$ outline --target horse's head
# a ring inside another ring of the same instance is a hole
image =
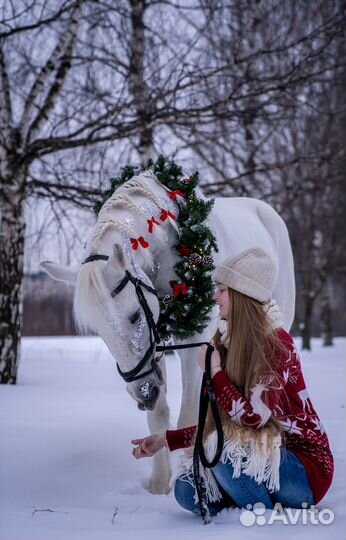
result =
[[[119,372],[123,375],[127,385],[128,392],[137,401],[139,409],[154,409],[159,394],[162,381],[161,373],[154,360],[155,349],[153,332],[148,323],[148,307],[152,315],[152,322],[156,324],[159,314],[159,303],[156,295],[145,287],[141,287],[140,300],[136,290],[136,281],[131,281],[132,276],[141,279],[148,287],[154,289],[146,274],[134,276],[130,263],[117,243],[107,261],[95,260],[82,265],[79,271],[75,274],[52,263],[45,262],[40,265],[54,278],[67,281],[75,281],[76,285],[74,301],[74,314],[78,328],[83,331],[90,331],[99,335],[104,341],[118,364]],[[125,279],[130,275],[131,279]]]

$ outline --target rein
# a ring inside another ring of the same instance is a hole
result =
[[[216,401],[216,397],[213,385],[211,373],[211,357],[214,347],[208,342],[207,347],[205,363],[205,371],[203,376],[200,394],[199,409],[199,414],[197,430],[193,455],[193,472],[201,515],[204,524],[210,523],[211,519],[206,499],[206,491],[203,479],[200,474],[200,463],[206,468],[213,468],[218,462],[222,453],[224,442],[224,437],[222,425]],[[214,458],[209,462],[205,454],[203,443],[203,437],[209,402],[210,404],[213,418],[217,433],[217,446]]]
[[[202,342],[180,345],[159,345],[161,340],[151,311],[142,289],[149,291],[157,297],[157,291],[126,270],[125,275],[119,284],[111,293],[112,298],[118,295],[129,283],[133,284],[140,304],[144,312],[149,329],[150,344],[143,358],[131,371],[123,372],[117,363],[118,372],[127,383],[140,379],[154,372],[162,380],[161,368],[157,365],[160,359],[155,360],[154,351],[163,352],[198,347],[202,345],[207,345],[205,369],[203,376],[200,394],[198,424],[193,457],[193,469],[200,509],[204,524],[208,524],[211,520],[206,500],[205,488],[203,480],[200,474],[200,464],[206,468],[213,468],[220,459],[224,442],[224,437],[211,375],[211,356],[214,348],[209,342]],[[206,457],[203,445],[203,435],[209,402],[211,407],[217,434],[217,448],[214,458],[209,462]],[[108,261],[109,257],[101,254],[94,254],[87,257],[82,264],[100,260]],[[141,372],[150,360],[150,367],[147,371]]]

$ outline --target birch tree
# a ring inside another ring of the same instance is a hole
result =
[[[22,319],[22,292],[25,227],[24,211],[27,198],[32,196],[58,200],[72,201],[77,205],[93,207],[93,197],[99,195],[100,187],[95,181],[105,147],[109,141],[118,141],[136,134],[144,120],[139,113],[144,109],[137,91],[141,83],[140,51],[133,47],[130,66],[115,53],[111,53],[111,41],[106,48],[102,42],[101,22],[106,20],[107,6],[97,2],[67,1],[4,3],[1,14],[0,51],[0,147],[1,217],[0,253],[1,275],[0,306],[0,383],[16,383]],[[141,20],[140,3],[133,2],[124,18],[133,22],[133,44],[139,40],[136,22]],[[129,70],[134,73],[132,84],[133,96],[138,102],[136,114],[130,113],[133,100],[127,89],[126,76]],[[120,4],[111,10],[114,18],[121,12]],[[115,35],[120,30],[113,19]],[[120,78],[121,66],[128,71]],[[114,62],[106,69],[99,68],[110,62]],[[101,82],[109,77],[108,85]]]

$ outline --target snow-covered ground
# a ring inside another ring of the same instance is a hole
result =
[[[144,487],[152,466],[149,459],[137,461],[132,457],[130,439],[147,435],[145,414],[140,412],[127,393],[107,350],[99,338],[27,338],[23,340],[23,350],[17,386],[0,386],[0,506],[0,540],[39,540],[174,539],[253,539],[269,537],[340,540],[345,539],[345,491],[346,481],[345,406],[346,338],[336,338],[334,347],[322,348],[319,340],[313,340],[313,351],[301,354],[305,377],[312,400],[329,436],[336,463],[336,470],[332,488],[317,508],[333,510],[335,517],[333,523],[327,525],[306,523],[301,518],[296,525],[280,523],[246,526],[240,522],[241,509],[224,510],[210,526],[203,526],[199,518],[179,508],[171,494],[164,496],[152,496]],[[177,418],[180,396],[180,369],[177,357],[171,356],[167,358],[169,379],[169,400],[172,410],[172,424]],[[268,509],[264,515],[268,521],[270,513]]]

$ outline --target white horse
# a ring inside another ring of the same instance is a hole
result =
[[[75,283],[74,310],[75,319],[80,330],[95,332],[103,339],[116,361],[121,372],[129,373],[137,367],[152,342],[152,336],[133,284],[128,281],[116,294],[110,295],[118,288],[127,271],[158,292],[159,297],[171,293],[170,281],[176,279],[174,268],[178,256],[173,247],[176,242],[179,231],[174,220],[169,218],[149,235],[147,220],[153,217],[158,220],[163,207],[176,215],[179,210],[177,204],[170,199],[166,189],[151,172],[147,171],[133,178],[118,188],[103,206],[86,247],[86,255],[99,254],[107,256],[81,265],[77,271],[46,261],[40,264],[54,279]],[[213,256],[216,265],[226,257],[234,256],[251,247],[260,247],[270,254],[277,263],[279,271],[274,296],[281,311],[285,328],[289,330],[293,321],[295,301],[295,288],[293,258],[287,229],[282,219],[267,203],[250,198],[217,198],[208,219],[208,225],[216,236],[219,251]],[[149,428],[151,433],[163,432],[169,428],[169,411],[165,391],[159,391],[163,381],[155,370],[148,373],[145,365],[136,378],[127,384],[127,389],[142,410],[146,408]],[[182,377],[182,398],[178,427],[196,424],[198,409],[201,370],[197,367],[196,356],[198,349],[190,349],[180,353]],[[164,448],[154,456],[150,490],[154,493],[167,493],[170,476],[169,456]],[[190,343],[210,340],[216,329],[218,309],[214,308],[210,318],[210,323],[203,333],[188,339]],[[144,288],[144,296],[156,323],[159,315],[159,304],[156,295]],[[142,236],[150,243],[145,250],[139,242],[136,247],[129,238],[138,239]],[[166,381],[165,364],[163,358],[160,363],[164,381]]]

